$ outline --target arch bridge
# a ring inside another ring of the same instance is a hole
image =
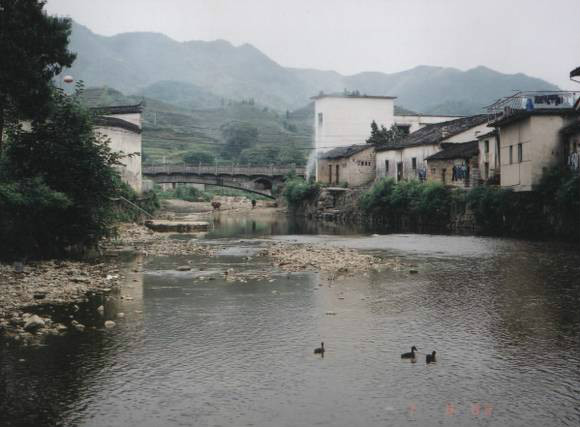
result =
[[[290,172],[294,172],[298,176],[305,177],[306,167],[267,165],[258,166],[226,165],[198,165],[176,164],[145,165],[142,171],[143,177],[151,180],[158,184],[170,184],[175,188],[177,184],[190,183],[218,186],[237,189],[265,196],[273,199],[272,188],[276,185],[282,183]]]

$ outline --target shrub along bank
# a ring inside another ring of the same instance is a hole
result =
[[[397,183],[391,178],[385,178],[378,181],[359,198],[359,209],[363,216],[372,222],[379,217],[382,223],[391,224],[395,227],[403,222],[413,228],[424,226],[432,226],[448,229],[467,213],[472,214],[476,231],[484,234],[547,237],[553,236],[573,240],[580,240],[580,228],[578,224],[580,216],[580,177],[565,169],[555,168],[546,172],[535,191],[519,193],[493,186],[480,186],[467,191],[449,188],[437,183],[422,183],[418,181],[405,181]]]

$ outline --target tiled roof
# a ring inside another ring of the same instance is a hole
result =
[[[143,102],[135,105],[111,106],[97,107],[90,108],[92,111],[100,115],[107,115],[126,114],[141,113],[143,109]]]
[[[398,149],[415,146],[426,145],[435,145],[446,139],[465,131],[469,129],[487,122],[487,114],[464,117],[453,120],[428,125],[410,134],[398,144],[393,146],[389,146],[377,147],[377,151],[384,151],[392,149]]]
[[[326,160],[335,159],[349,157],[364,150],[369,148],[373,148],[373,145],[367,144],[362,145],[354,145],[342,147],[335,148],[327,152],[319,154],[319,159],[328,159]]]
[[[453,143],[443,144],[443,150],[426,158],[427,161],[432,160],[441,160],[464,159],[468,159],[478,154],[479,150],[478,145],[478,141],[470,141],[472,142],[460,143]]]
[[[477,136],[478,139],[488,138],[494,136],[496,136],[498,133],[497,129],[495,129],[491,131],[484,134],[478,135]]]
[[[137,125],[128,121],[119,118],[106,116],[98,116],[94,118],[94,122],[97,126],[121,128],[132,132],[140,134],[142,132],[141,128]]]

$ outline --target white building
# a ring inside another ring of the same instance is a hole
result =
[[[112,151],[125,155],[121,160],[122,166],[118,168],[121,178],[135,190],[140,194],[142,190],[142,127],[141,123],[142,109],[142,104],[127,106],[101,107],[93,109],[98,115],[95,120],[96,127],[95,131],[99,134],[109,139]]]
[[[458,116],[440,116],[415,114],[406,112],[397,115],[394,101],[397,97],[389,96],[342,95],[320,95],[312,98],[315,102],[315,147],[317,152],[324,152],[334,148],[360,144],[364,144],[370,135],[371,124],[374,120],[379,127],[383,126],[388,129],[395,124],[408,134],[430,124],[454,119]]]

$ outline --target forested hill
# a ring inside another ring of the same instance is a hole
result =
[[[200,41],[178,42],[162,34],[145,32],[120,34],[110,37],[100,36],[75,22],[73,29],[70,48],[79,54],[71,70],[66,70],[77,79],[83,79],[87,86],[108,86],[128,94],[143,95],[189,108],[212,108],[233,101],[251,100],[258,104],[282,111],[297,109],[307,104],[310,97],[322,91],[326,93],[341,92],[345,89],[373,95],[393,95],[398,97],[397,103],[409,109],[426,113],[455,114],[468,114],[480,112],[482,107],[515,90],[555,90],[556,86],[545,81],[522,74],[503,74],[482,66],[465,71],[444,67],[420,66],[398,73],[364,72],[347,77],[335,72],[282,67],[250,44],[235,46],[226,41],[220,40],[210,42]]]

